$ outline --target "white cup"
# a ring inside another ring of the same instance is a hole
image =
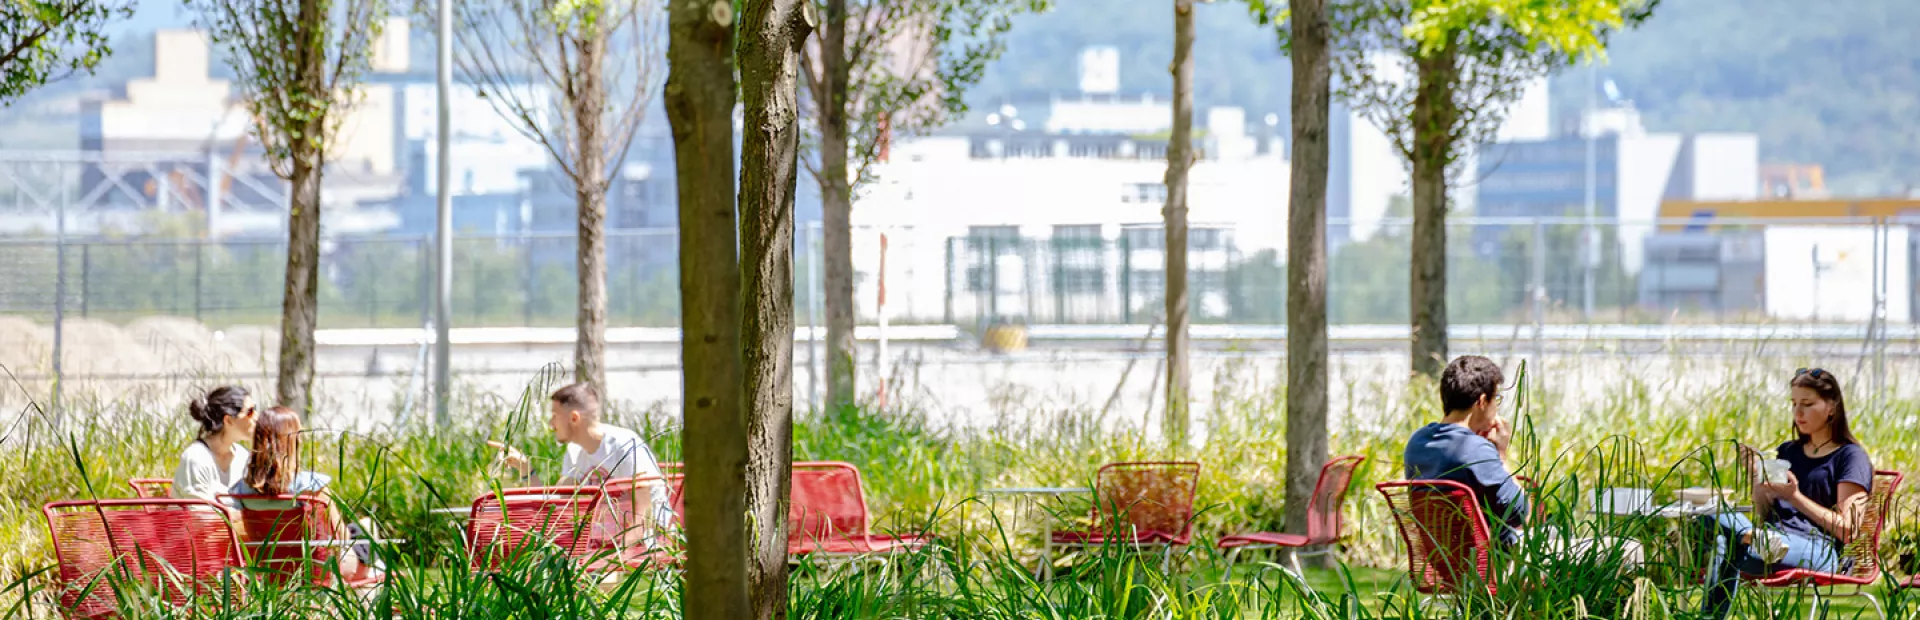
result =
[[[1772,459],[1762,462],[1762,471],[1764,481],[1770,484],[1782,484],[1787,482],[1790,465],[1787,461],[1779,459]]]

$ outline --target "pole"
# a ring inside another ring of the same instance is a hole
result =
[[[1533,224],[1531,249],[1532,259],[1531,274],[1533,334],[1534,361],[1533,365],[1538,377],[1544,360],[1544,319],[1548,295],[1545,284],[1546,258],[1546,227],[1543,221],[1537,220]]]
[[[452,285],[452,255],[450,138],[451,128],[450,112],[452,15],[451,0],[437,0],[436,66],[437,98],[437,225],[435,242],[438,259],[434,300],[435,320],[434,370],[435,374],[435,419],[438,426],[445,428],[451,425],[450,406],[451,393],[449,328],[451,312],[450,301]]]
[[[809,380],[808,394],[810,403],[818,409],[822,399],[820,392],[821,380],[821,360],[817,352],[817,340],[820,336],[819,307],[823,300],[819,271],[823,257],[821,253],[821,224],[817,222],[807,224],[805,250],[807,254],[808,328],[808,358]]]
[[[1595,269],[1597,261],[1597,245],[1594,223],[1597,213],[1596,197],[1597,191],[1597,138],[1598,130],[1594,117],[1597,86],[1598,65],[1594,63],[1588,74],[1586,116],[1584,120],[1586,157],[1585,168],[1585,198],[1584,205],[1585,221],[1582,248],[1586,255],[1582,257],[1583,267],[1583,320],[1590,320],[1594,310],[1595,282]]]
[[[887,381],[888,345],[888,334],[889,320],[886,290],[888,238],[885,233],[880,233],[879,270],[877,284],[878,343],[875,369],[878,388],[878,405],[883,408],[887,406],[888,398]]]
[[[56,285],[54,306],[52,357],[52,368],[54,379],[51,391],[50,405],[55,425],[61,421],[61,398],[63,381],[63,335],[66,288],[65,236],[66,232],[66,206],[68,194],[67,186],[63,178],[61,199],[56,209]]]

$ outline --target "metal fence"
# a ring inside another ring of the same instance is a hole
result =
[[[1789,220],[1594,224],[1575,219],[1457,220],[1447,228],[1448,319],[1455,324],[1686,324],[1919,322],[1920,227],[1881,220]],[[889,262],[889,314],[895,323],[981,325],[998,322],[1037,324],[1157,323],[1163,313],[1164,253],[1158,228],[1057,227],[1054,236],[1020,235],[1007,226],[992,234],[916,239],[914,230],[886,231],[895,246],[933,250],[896,252]],[[72,238],[0,240],[0,313],[42,322],[60,316],[118,321],[157,315],[191,318],[210,327],[278,322],[285,263],[285,240],[179,240]],[[576,319],[575,237],[569,234],[459,235],[454,244],[454,319],[458,327],[565,327]],[[428,315],[433,254],[427,237],[335,237],[323,242],[320,328],[419,327]],[[1197,228],[1189,248],[1191,315],[1200,324],[1285,325],[1286,304],[1285,250],[1246,243],[1243,231]],[[1364,225],[1338,220],[1329,228],[1358,234],[1329,243],[1328,320],[1333,325],[1405,325],[1409,315],[1410,221],[1386,219]],[[614,326],[672,327],[678,324],[677,248],[674,230],[615,230],[607,233],[608,318]],[[795,246],[795,309],[803,326],[818,314],[818,225],[800,229]],[[879,256],[855,255],[857,305],[864,321],[874,321]],[[856,251],[878,245],[859,241],[882,231],[856,231]]]
[[[1884,220],[1772,220],[1668,221],[1621,225],[1566,218],[1457,219],[1448,225],[1446,271],[1449,322],[1460,324],[1546,323],[1577,324],[1872,323],[1878,315],[1903,324],[1919,319],[1920,234],[1912,227]],[[1116,235],[1015,236],[991,231],[947,240],[940,315],[913,317],[924,321],[963,324],[1006,322],[1041,324],[1153,323],[1164,314],[1164,252],[1159,228],[1128,227]],[[1364,224],[1337,220],[1329,228],[1356,234],[1329,243],[1327,290],[1328,320],[1333,325],[1406,324],[1409,318],[1410,220],[1387,219]],[[1286,273],[1284,250],[1236,243],[1234,232],[1199,229],[1190,242],[1188,279],[1190,314],[1200,324],[1285,325]]]
[[[1824,343],[1818,355],[1856,357],[1875,394],[1888,380],[1884,364],[1890,340],[1898,357],[1920,352],[1920,231],[1909,223],[1884,220],[1798,220],[1614,223],[1545,219],[1455,219],[1447,231],[1448,318],[1456,328],[1521,341],[1508,346],[1525,355],[1539,354],[1543,342],[1781,339]],[[147,317],[185,317],[205,330],[278,325],[284,279],[284,239],[68,238],[0,238],[0,363],[26,367],[22,379],[124,382],[183,374],[192,362],[132,337],[88,336]],[[1157,227],[1109,226],[980,227],[971,234],[908,228],[855,230],[856,306],[865,326],[877,323],[881,233],[888,235],[886,312],[894,325],[955,326],[895,329],[895,338],[963,338],[969,329],[1000,322],[1028,323],[1034,338],[1136,341],[1163,317],[1164,251]],[[462,235],[454,243],[453,327],[571,328],[576,315],[575,238],[567,234]],[[1282,338],[1287,306],[1285,253],[1270,232],[1198,227],[1190,243],[1190,298],[1196,338],[1258,341]],[[427,324],[434,266],[430,240],[418,236],[330,237],[322,247],[319,328],[408,328],[411,339]],[[1330,221],[1328,309],[1334,337],[1376,343],[1404,339],[1409,309],[1410,221]],[[608,319],[611,327],[669,327],[679,324],[677,244],[673,230],[622,230],[608,232]],[[425,363],[415,345],[340,349],[320,374],[349,393],[389,391],[394,366],[415,377]],[[798,337],[822,322],[818,224],[797,231],[794,270]],[[663,394],[659,378],[677,370],[677,357],[652,347],[611,362],[628,389]],[[797,386],[816,395],[823,361],[811,340],[796,348]],[[565,357],[549,348],[536,355],[524,347],[472,356],[477,365]],[[270,378],[269,359],[233,363],[223,373]],[[510,365],[462,368],[472,378],[526,370]],[[63,320],[68,329],[65,373],[53,360]]]

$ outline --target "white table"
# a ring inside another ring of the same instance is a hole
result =
[[[1010,496],[1018,498],[1025,498],[1028,503],[1036,502],[1042,498],[1056,499],[1071,495],[1082,495],[1094,493],[1094,489],[1087,487],[1008,487],[981,489],[980,494],[986,496]],[[1041,564],[1036,570],[1036,577],[1043,580],[1052,577],[1051,562],[1045,558],[1051,554],[1044,554]],[[1053,519],[1045,519],[1045,528],[1042,540],[1042,545],[1050,545],[1053,532]]]

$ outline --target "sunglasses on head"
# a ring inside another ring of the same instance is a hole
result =
[[[1824,377],[1828,374],[1824,369],[1815,367],[1816,368],[1807,368],[1803,367],[1798,369],[1795,373],[1796,377],[1803,375],[1809,375],[1816,379],[1820,379]]]

